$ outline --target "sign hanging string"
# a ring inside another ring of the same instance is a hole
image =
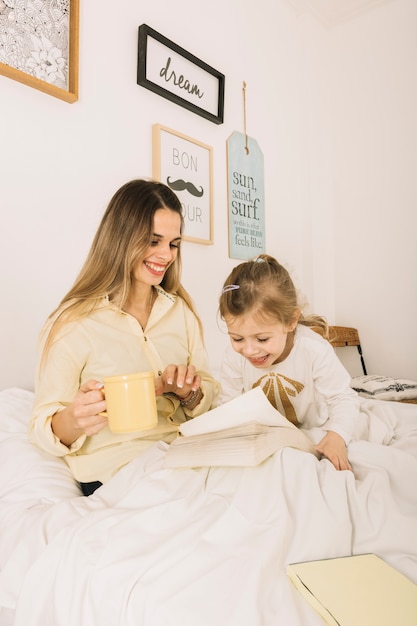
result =
[[[246,126],[246,83],[247,82],[243,81],[243,105],[244,119],[244,123],[245,145],[245,153],[249,155],[248,138]]]

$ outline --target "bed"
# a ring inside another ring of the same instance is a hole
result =
[[[114,478],[88,498],[83,496],[63,461],[45,455],[27,440],[27,426],[33,400],[33,393],[17,387],[0,391],[0,626],[140,626],[219,626],[322,626],[322,620],[294,588],[285,573],[288,563],[373,552],[417,583],[417,406],[373,400],[361,400],[363,419],[369,421],[370,440],[350,443],[349,456],[355,472],[337,472],[328,461],[292,448],[282,448],[257,467],[232,468],[164,469],[165,444],[158,443],[121,470]]]

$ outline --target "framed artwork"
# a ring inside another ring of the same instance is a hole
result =
[[[19,82],[70,103],[78,100],[78,51],[79,29],[79,0],[0,0],[4,7],[0,13],[0,73]]]
[[[153,177],[170,187],[178,196],[182,204],[184,223],[183,240],[204,244],[213,244],[213,230],[212,151],[211,147],[200,142],[159,124],[155,124],[152,128],[153,138]]]
[[[138,84],[175,103],[217,124],[223,123],[224,111],[224,89],[225,79],[224,75],[151,28],[143,23],[138,30],[138,51],[137,80]]]

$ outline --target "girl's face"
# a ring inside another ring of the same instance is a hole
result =
[[[181,229],[181,219],[178,213],[166,208],[162,208],[155,211],[153,227],[153,238],[151,243],[143,258],[138,261],[134,267],[133,276],[136,281],[150,285],[156,285],[160,284],[168,268],[176,259],[181,240],[180,227]]]
[[[287,327],[278,322],[269,322],[262,321],[248,314],[244,316],[225,318],[232,347],[237,352],[243,356],[256,368],[267,368],[274,364],[283,361],[289,354],[293,345],[293,336],[292,332],[297,325],[297,321]]]

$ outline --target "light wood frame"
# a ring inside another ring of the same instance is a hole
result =
[[[69,103],[73,103],[78,100],[78,76],[79,54],[79,0],[69,0],[68,33],[68,47],[66,60],[67,64],[67,87],[66,89],[41,79],[16,67],[0,62],[0,73],[23,84],[65,101]]]
[[[176,131],[159,124],[154,124],[152,128],[153,158],[152,165],[153,177],[167,185],[174,191],[180,200],[183,208],[184,228],[183,240],[204,244],[213,244],[213,202],[212,147]]]

